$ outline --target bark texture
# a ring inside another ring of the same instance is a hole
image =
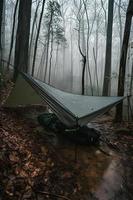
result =
[[[112,35],[113,19],[113,12],[114,4],[114,0],[109,0],[108,9],[108,20],[107,31],[106,46],[106,50],[105,65],[104,79],[103,88],[103,96],[109,96],[110,94],[110,83],[111,71],[111,67],[112,51]]]
[[[18,20],[18,24],[16,37],[15,52],[14,69],[14,82],[16,79],[19,71],[27,72],[28,70],[28,58],[29,42],[30,28],[31,10],[32,0],[20,0],[19,7]]]
[[[130,34],[131,30],[131,26],[133,13],[133,0],[130,0],[129,3],[126,16],[126,20],[125,24],[124,35],[122,47],[121,54],[120,63],[119,72],[118,89],[118,96],[124,96],[125,77],[126,67],[127,54],[129,41]],[[116,121],[122,121],[123,107],[123,103],[121,103],[117,105],[116,112]]]

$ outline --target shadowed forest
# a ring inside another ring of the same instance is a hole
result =
[[[0,200],[40,200],[44,199],[53,200],[133,200],[133,173],[132,169],[133,163],[133,53],[133,0],[27,0],[0,0]]]

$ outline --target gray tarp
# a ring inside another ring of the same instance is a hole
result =
[[[82,126],[86,124],[92,119],[99,115],[103,114],[106,112],[115,105],[122,101],[125,98],[121,97],[103,97],[89,96],[77,95],[69,93],[64,92],[57,89],[30,76],[26,74],[22,73],[22,74],[25,79],[36,91],[42,98],[50,107],[51,109],[63,123],[69,127]]]

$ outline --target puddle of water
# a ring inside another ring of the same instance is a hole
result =
[[[60,137],[56,138],[56,146],[59,151],[60,155],[64,158],[69,165],[73,164],[75,160],[75,153],[77,158],[77,163],[74,164],[77,164],[80,168],[80,172],[81,172],[78,178],[82,188],[81,188],[83,193],[86,194],[90,192],[94,193],[98,200],[114,200],[114,196],[121,187],[122,181],[122,167],[119,160],[118,156],[114,155],[110,152],[111,156],[108,156],[102,152],[97,149],[99,148],[87,146],[82,146],[78,145],[75,149],[75,145],[70,142],[65,138]]]
[[[122,165],[121,165],[119,160],[117,159],[113,159],[106,170],[105,171],[99,186],[97,189],[96,194],[96,198],[97,196],[99,200],[112,200],[110,199],[114,200],[115,198],[115,197],[120,189],[122,185],[122,174],[123,172]]]

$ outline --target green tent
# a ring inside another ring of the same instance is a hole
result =
[[[9,98],[6,103],[6,106],[14,106],[28,104],[39,104],[43,101],[47,104],[60,120],[63,123],[67,126],[70,127],[82,126],[86,124],[91,120],[98,116],[103,114],[113,107],[114,106],[119,103],[123,100],[123,97],[103,97],[89,96],[77,95],[69,93],[64,92],[57,89],[24,73],[20,74],[22,75],[19,75],[18,79],[12,92]]]
[[[42,99],[35,91],[30,85],[23,77],[23,75],[19,74],[19,75],[16,82],[14,87],[11,92],[5,104],[3,105],[6,107],[13,107],[22,106],[31,105],[42,104]]]

